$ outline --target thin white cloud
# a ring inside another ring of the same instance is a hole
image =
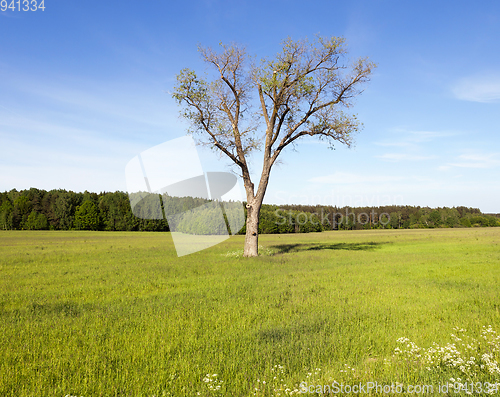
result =
[[[449,163],[445,166],[452,167],[479,169],[493,168],[499,166],[500,166],[500,154],[496,153],[490,153],[488,154],[466,154],[458,156],[458,162]]]
[[[437,138],[448,137],[453,136],[459,134],[455,131],[441,131],[419,130],[414,130],[402,128],[392,130],[392,132],[398,134],[401,138],[401,142],[417,143],[428,142],[433,140]]]
[[[36,103],[39,109],[41,105],[45,109],[56,109],[67,114],[79,114],[83,117],[113,119],[140,124],[147,128],[164,127],[166,119],[177,119],[178,110],[173,100],[163,91],[161,86],[151,82],[141,85],[131,83],[98,81],[98,80],[80,78],[64,79],[52,76],[42,80],[36,78],[32,75],[20,72],[6,71],[0,74],[1,80],[0,88],[7,91],[11,96],[22,96],[27,104]],[[3,108],[13,112],[14,105],[10,102],[1,104]]]
[[[56,164],[39,164],[16,167],[14,174],[12,171],[12,167],[8,165],[0,164],[0,172],[3,176],[0,182],[0,191],[8,191],[15,188],[19,190],[26,189],[33,187],[47,190],[56,189],[63,189],[77,191],[91,190],[94,191],[126,191],[126,185],[123,168],[119,174],[113,165],[106,167],[101,164],[89,165],[82,167],[77,163],[75,164],[69,164],[64,167]]]
[[[408,142],[404,142],[400,141],[402,142],[374,142],[375,145],[385,147],[409,147],[413,145],[412,143]]]
[[[79,127],[69,124],[52,120],[46,121],[42,119],[34,117],[30,118],[25,118],[13,116],[0,119],[0,137],[4,146],[10,148],[9,152],[4,153],[4,158],[11,153],[11,149],[16,145],[20,145],[20,149],[23,147],[36,146],[42,144],[48,144],[47,149],[52,149],[56,148],[74,151],[84,148],[90,149],[96,152],[106,151],[107,152],[121,152],[137,146],[137,140],[125,140],[120,136],[111,136],[103,131],[103,128],[93,128],[89,126]],[[26,161],[27,159],[19,158],[18,161]]]
[[[412,130],[404,128],[398,128],[390,130],[390,132],[397,136],[396,140],[389,140],[374,142],[375,145],[385,147],[393,147],[408,148],[414,150],[418,150],[423,146],[419,144],[430,142],[439,138],[459,135],[459,132],[455,131],[440,131],[418,130]]]
[[[428,143],[436,140],[440,138],[454,136],[460,134],[458,131],[443,131],[421,130],[412,130],[405,128],[394,128],[390,132],[397,136],[397,140],[391,141],[386,140],[386,141],[375,142],[376,145],[391,148],[399,148],[398,152],[393,152],[377,155],[374,157],[384,161],[393,162],[424,161],[436,159],[437,155],[431,155],[427,154],[432,149],[428,147]]]
[[[379,156],[375,156],[375,157],[388,161],[421,161],[430,160],[436,158],[436,156],[426,156],[416,155],[401,153],[387,153]]]
[[[22,18],[18,15],[15,15],[19,13],[11,12],[0,12],[0,16],[3,17],[10,18],[19,19]],[[20,12],[19,14],[21,14]]]
[[[21,189],[36,187],[49,190],[55,188],[63,188],[81,191],[88,189],[99,190],[125,190],[124,170],[128,161],[142,149],[139,145],[117,139],[95,136],[92,131],[73,129],[69,129],[66,140],[61,134],[59,139],[52,139],[50,145],[45,145],[46,137],[45,133],[38,133],[26,138],[20,139],[14,134],[0,133],[0,140],[6,149],[0,160],[0,191],[9,190],[13,188]],[[64,128],[54,124],[54,130]],[[41,128],[50,128],[49,124]]]
[[[456,132],[450,131],[437,131],[415,130],[407,130],[406,132],[410,135],[409,140],[416,142],[425,142],[430,141],[436,138],[447,137],[456,135]]]
[[[374,183],[378,184],[383,183],[394,182],[403,180],[402,177],[383,175],[377,175],[357,174],[340,172],[336,172],[333,174],[323,176],[313,177],[308,181],[313,183],[330,184],[361,184]]]
[[[452,87],[452,91],[456,98],[462,100],[485,103],[500,102],[500,73],[486,73],[484,74],[466,77],[456,82]]]

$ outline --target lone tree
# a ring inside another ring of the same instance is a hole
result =
[[[268,184],[271,169],[284,149],[304,136],[315,136],[329,141],[332,146],[335,141],[351,146],[353,134],[362,127],[354,115],[348,115],[342,112],[342,108],[350,108],[353,99],[362,92],[360,86],[368,80],[375,66],[364,57],[349,65],[345,58],[346,54],[345,38],[339,37],[326,38],[318,37],[312,44],[306,40],[294,41],[289,38],[282,43],[283,49],[271,60],[264,59],[259,63],[251,62],[244,48],[238,45],[221,45],[221,52],[216,52],[209,48],[199,47],[203,60],[216,71],[212,82],[199,78],[193,70],[183,68],[177,77],[177,84],[173,96],[183,108],[181,115],[191,123],[190,132],[198,136],[198,143],[207,145],[227,156],[241,171],[247,198],[247,214],[244,256],[258,256],[258,234],[259,214]],[[264,155],[261,175],[256,190],[249,171],[248,155],[255,150],[262,150]]]

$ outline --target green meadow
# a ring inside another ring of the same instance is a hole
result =
[[[455,342],[449,334],[457,334],[456,327],[467,330],[475,352],[491,354],[490,361],[499,359],[497,346],[479,344],[484,326],[500,332],[500,228],[340,231],[319,233],[260,236],[261,257],[242,258],[243,236],[237,236],[209,249],[178,258],[169,233],[56,231],[0,231],[0,396],[266,396],[301,394],[300,384],[314,385],[367,383],[412,385],[433,384],[435,388],[466,372],[440,361],[432,369],[419,354],[394,355],[403,336],[423,348]],[[469,376],[477,382],[500,382],[500,375],[484,369]],[[330,390],[322,390],[327,395],[340,395]],[[383,395],[372,390],[368,395]]]

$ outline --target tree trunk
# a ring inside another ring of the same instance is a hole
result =
[[[244,257],[253,257],[258,256],[258,234],[259,216],[261,204],[247,205],[247,210],[246,231],[244,249]]]
[[[243,176],[247,199],[247,209],[246,230],[244,250],[244,257],[254,257],[258,256],[258,236],[259,216],[265,193],[269,179],[270,170],[272,165],[268,151],[266,151],[267,156],[264,162],[264,166],[261,177],[258,189],[257,194],[254,194],[254,187],[247,169],[244,170]]]

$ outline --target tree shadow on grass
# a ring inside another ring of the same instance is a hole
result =
[[[388,242],[365,242],[361,243],[320,243],[298,244],[281,244],[268,247],[275,250],[277,254],[289,253],[303,251],[335,250],[361,250],[366,251],[373,250],[380,247],[382,245]]]

